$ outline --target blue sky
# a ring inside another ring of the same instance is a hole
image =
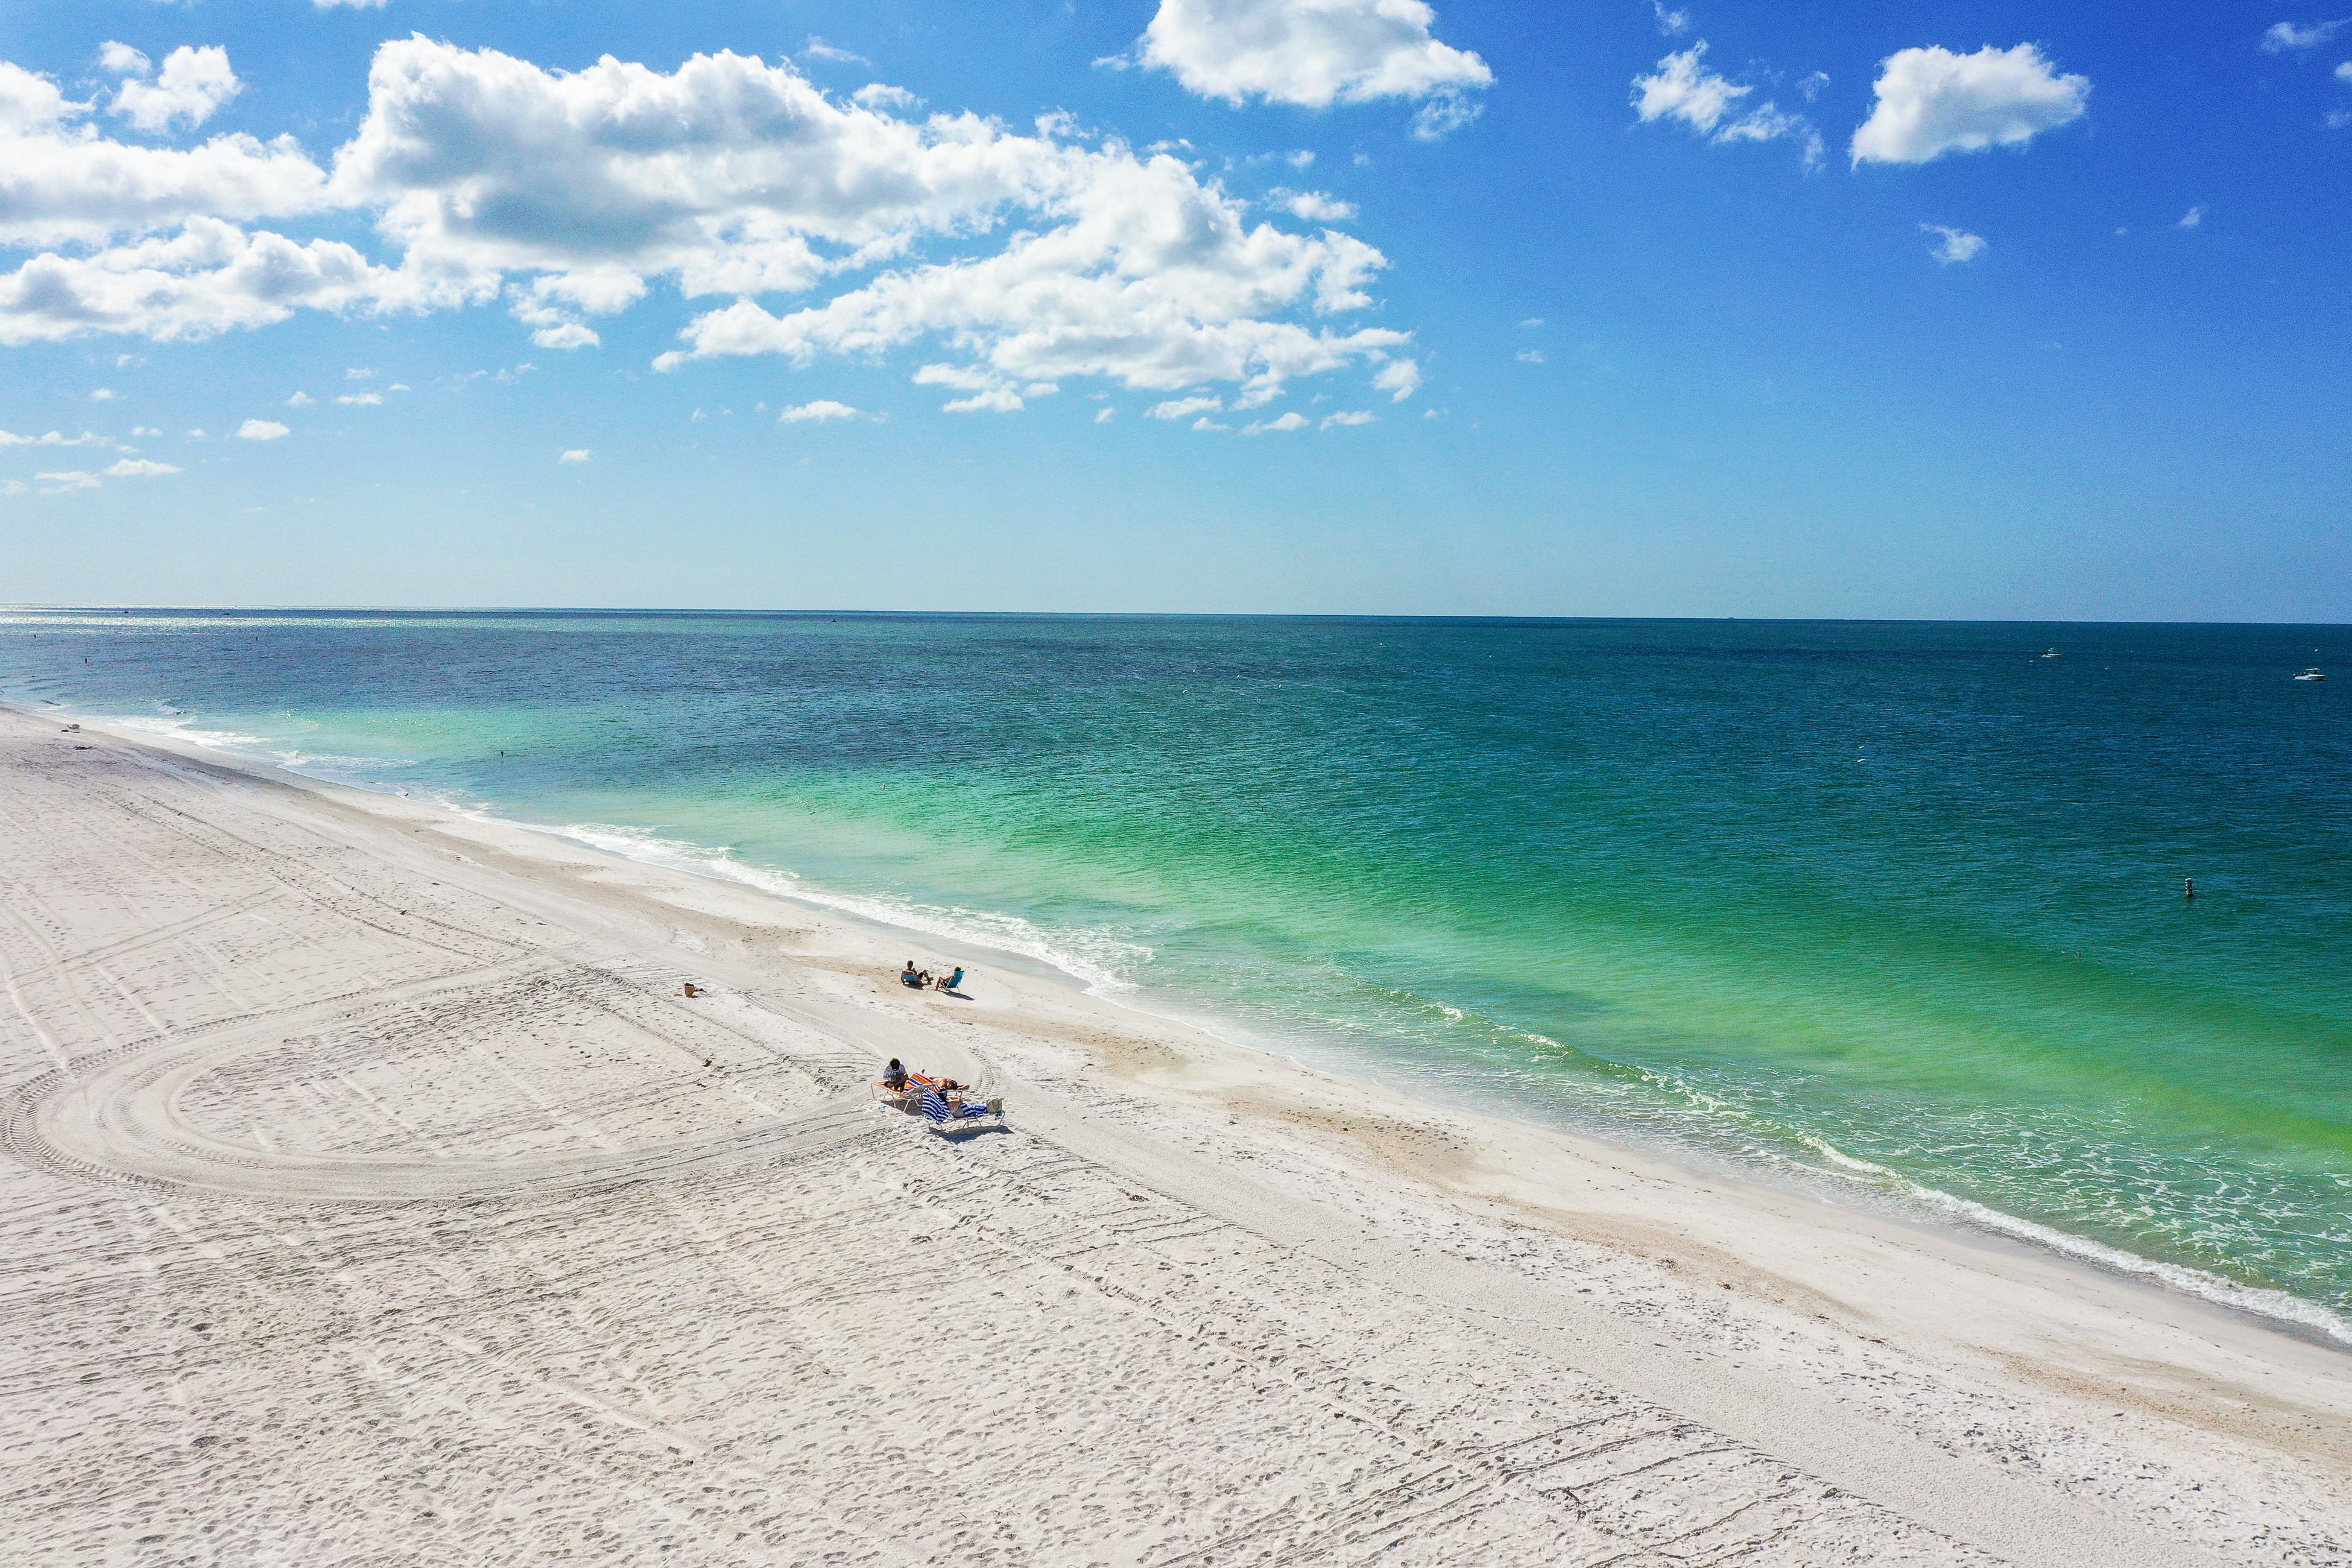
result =
[[[2133,13],[1965,3],[1819,8],[1393,0],[1141,0],[1123,5],[694,4],[84,0],[0,11],[0,601],[441,604],[2345,620],[2351,599],[2352,31],[2329,15],[2187,5]]]

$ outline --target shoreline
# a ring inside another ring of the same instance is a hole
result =
[[[1509,1116],[1472,1094],[1450,1100],[1403,1075],[1378,1075],[1380,1086],[1432,1109],[1475,1118],[1492,1118],[1676,1166],[1694,1178],[1735,1182],[1928,1229],[2010,1245],[2061,1264],[2207,1306],[2323,1347],[2352,1352],[2352,1321],[2322,1302],[2060,1229],[1822,1146],[1828,1167],[1810,1166],[1765,1152],[1744,1155],[1661,1134],[1654,1136],[1592,1124],[1598,1118]],[[898,942],[948,943],[954,957],[1017,964],[1156,1025],[1196,1031],[1224,1047],[1322,1077],[1339,1072],[1338,1064],[1319,1065],[1270,1042],[1239,1037],[1224,1020],[1146,1005],[1143,989],[1055,949],[1040,938],[1032,952],[949,924],[937,931],[895,920],[882,900],[845,891],[811,892],[798,874],[744,864],[730,852],[619,825],[538,823],[437,795],[413,796],[398,786],[310,773],[240,748],[236,742],[268,748],[267,738],[202,730],[167,719],[155,727],[118,715],[88,712],[66,703],[56,710],[120,739],[257,773],[299,788],[324,787],[389,798],[580,846],[613,859],[750,889],[832,920],[843,921]],[[40,716],[16,702],[0,699],[0,710]]]
[[[2018,1563],[2327,1562],[2352,1535],[2352,1359],[2248,1315],[1991,1235],[1834,1204],[1569,1131],[1431,1104],[1383,1086],[1339,1079],[1035,974],[991,971],[977,1001],[957,1004],[896,986],[897,936],[757,889],[610,856],[541,830],[99,730],[79,753],[38,713],[0,712],[0,797],[24,900],[75,940],[19,938],[9,952],[8,1084],[113,1060],[152,1013],[191,1056],[163,1098],[39,1124],[81,1159],[160,1183],[179,1224],[208,1226],[255,1161],[292,1186],[381,1168],[395,1189],[547,1161],[650,1160],[649,1131],[737,1127],[843,1137],[862,1177],[1001,1238],[1031,1209],[1010,1182],[1079,1181],[1154,1217],[1146,1239],[1035,1252],[1006,1279],[1062,1279],[1079,1257],[1116,1260],[973,1342],[1043,1381],[1020,1410],[988,1409],[1043,1451],[1066,1426],[1124,1442],[1137,1434],[1101,1405],[1131,1379],[1166,1397],[1161,1420],[1212,1425],[1235,1413],[1302,1434],[1286,1459],[1461,1419],[1486,1433],[1511,1429],[1517,1390],[1543,1385],[1542,1410],[1632,1398],[1685,1423],[1687,1467],[1728,1498],[1760,1458],[1827,1486],[1782,1506],[1789,1531],[1834,1530],[1854,1561],[1961,1542]],[[992,1322],[988,1268],[908,1275],[831,1231],[805,1232],[792,1170],[756,1162],[692,1177],[693,1204],[634,1175],[583,1237],[665,1214],[645,1243],[750,1204],[761,1236],[866,1305],[919,1326]],[[1013,1131],[943,1152],[869,1118],[799,1122],[887,1054],[986,1080],[1009,1099]],[[289,1054],[271,996],[317,970],[315,1010],[400,996],[397,1027],[335,1037],[336,1076],[288,1099],[322,1046]],[[724,1022],[713,1046],[638,1047],[628,1082],[592,1099],[569,1061],[617,1019],[663,1038]],[[1284,1300],[1281,1357],[1188,1389],[1201,1324],[1217,1321],[1228,1357],[1270,1331],[1220,1289]],[[498,997],[562,970],[606,1000],[551,1035]],[[1259,1495],[1206,1440],[1177,1446],[1210,1515]],[[1511,1482],[1513,1515],[1476,1513],[1485,1546],[1450,1560],[1573,1559],[1496,1551],[1546,1515]],[[679,1320],[678,1281],[608,1308],[665,1344]],[[924,1405],[890,1370],[852,1362],[875,1420]],[[464,1038],[428,1077],[394,1075],[381,1054],[453,1029]],[[437,1254],[420,1236],[367,1266],[429,1281]],[[772,1331],[793,1343],[861,1328],[794,1307]],[[40,1213],[81,1213],[77,1178],[37,1169]],[[1386,1415],[1306,1439],[1333,1402]],[[498,1310],[560,1313],[566,1291],[522,1290]],[[657,999],[684,973],[716,993],[709,1008]],[[665,1353],[715,1390],[731,1374],[677,1346]],[[1160,1547],[1204,1544],[1183,1518],[1154,1526]],[[810,1415],[764,1383],[756,1394],[785,1426]],[[114,862],[152,838],[187,862]],[[990,1508],[1048,1509],[1008,1479]],[[262,968],[233,955],[261,942],[295,944]],[[133,1035],[73,1034],[110,1007]],[[1324,1366],[1296,1394],[1267,1367]],[[606,1437],[573,1436],[549,1451],[602,1456]],[[1683,1509],[1651,1474],[1641,1506]],[[183,903],[125,921],[122,899]],[[1463,1460],[1467,1435],[1412,1451]],[[1702,1529],[1722,1510],[1693,1502],[1677,1528]],[[400,982],[392,954],[446,978]],[[268,914],[297,880],[301,918]],[[1108,1384],[1096,1357],[1143,1358]],[[1772,1561],[1831,1561],[1825,1536],[1802,1551]],[[1363,1365],[1392,1387],[1347,1393]],[[1350,1459],[1311,1486],[1349,1487]],[[715,1405],[688,1424],[709,1442]],[[518,1331],[457,1330],[469,1344]],[[206,1055],[218,1037],[252,1058]]]

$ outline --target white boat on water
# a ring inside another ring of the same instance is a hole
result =
[[[2292,678],[2297,681],[2318,681],[2326,679],[2324,671],[2317,667],[2312,667]]]

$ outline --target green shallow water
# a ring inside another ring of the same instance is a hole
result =
[[[1308,1059],[1518,1114],[1674,1142],[2038,1238],[2339,1333],[2352,1303],[2352,638],[2344,629],[1836,624],[687,616],[19,614],[0,616],[0,695],[173,729],[334,777],[432,795],[1055,962],[1089,983]],[[2311,663],[2336,667],[2334,682],[2292,682]]]

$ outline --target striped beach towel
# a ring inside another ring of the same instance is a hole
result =
[[[935,1124],[944,1124],[949,1119],[949,1110],[944,1099],[936,1089],[926,1089],[921,1096],[920,1104],[921,1114],[929,1121]]]

